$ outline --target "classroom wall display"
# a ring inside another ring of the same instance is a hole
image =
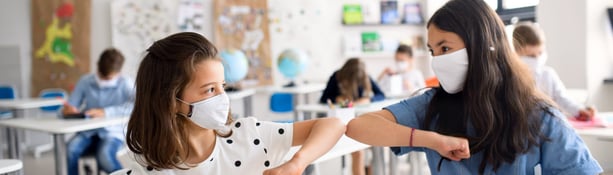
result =
[[[33,53],[32,62],[32,81],[31,96],[37,96],[42,89],[51,88],[62,88],[68,90],[72,90],[80,76],[89,72],[90,62],[90,34],[91,4],[91,0],[32,0],[31,5],[32,48]]]
[[[150,1],[138,0],[116,0],[111,3],[111,20],[112,26],[111,30],[112,40],[112,45],[121,51],[126,59],[123,67],[132,67],[129,69],[125,69],[124,74],[132,77],[136,77],[137,68],[144,55],[146,49],[157,40],[166,36],[172,32],[175,24],[171,9],[173,3],[169,1],[164,1],[154,0]]]
[[[183,0],[179,1],[169,0],[116,0],[111,3],[112,45],[121,51],[124,55],[126,59],[124,66],[123,73],[131,77],[136,77],[137,69],[147,48],[156,41],[177,32],[188,31],[201,33],[205,24],[204,17],[205,13],[203,0]]]
[[[268,9],[267,1],[239,0],[214,0],[214,28],[215,44],[219,50],[227,50],[238,49],[244,52],[248,58],[249,68],[247,76],[241,85],[245,86],[268,85],[273,84],[272,71],[272,57],[271,53],[269,29]]]

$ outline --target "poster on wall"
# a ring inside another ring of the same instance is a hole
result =
[[[122,51],[126,59],[123,73],[132,77],[136,77],[138,67],[147,48],[156,41],[174,33],[184,31],[188,31],[201,33],[204,27],[204,7],[203,0],[183,0],[179,1],[169,0],[114,0],[111,5],[111,23],[112,45]]]
[[[33,54],[32,61],[32,87],[31,96],[38,96],[42,89],[53,88],[61,88],[67,91],[71,91],[76,83],[82,75],[89,73],[90,63],[90,34],[91,4],[91,0],[32,0],[31,7],[32,47]]]
[[[173,27],[174,23],[172,11],[172,2],[156,0],[149,1],[141,0],[117,0],[112,2],[111,7],[111,24],[112,45],[123,53],[126,59],[124,65],[123,73],[128,76],[135,78],[138,67],[147,48],[156,41],[170,34],[174,31]]]
[[[214,28],[215,44],[220,51],[240,50],[246,55],[248,62],[249,68],[247,76],[243,82],[243,86],[269,85],[273,83],[272,72],[272,59],[270,43],[269,28],[267,12],[267,1],[239,0],[214,0]]]

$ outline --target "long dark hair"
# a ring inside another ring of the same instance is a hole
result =
[[[169,169],[173,168],[186,169],[186,167],[181,165],[190,154],[187,125],[192,121],[178,113],[178,103],[175,99],[180,97],[188,83],[192,80],[196,65],[205,60],[220,60],[217,56],[217,50],[214,45],[201,35],[196,33],[185,32],[171,35],[154,43],[147,49],[147,53],[140,65],[136,79],[136,98],[134,108],[127,127],[126,140],[129,149],[142,157],[137,157],[138,162],[156,169]],[[228,124],[232,119],[228,117]]]
[[[363,88],[362,91],[362,96],[367,97],[372,95],[372,89],[369,78],[366,72],[365,68],[365,64],[358,58],[351,58],[347,60],[340,70],[336,74],[336,78],[339,83],[340,95],[352,101],[357,100],[360,98],[359,88]]]
[[[495,172],[504,162],[512,163],[518,155],[528,152],[531,147],[538,146],[548,139],[540,132],[541,118],[536,116],[536,111],[551,106],[549,100],[536,90],[530,73],[513,52],[510,47],[502,22],[494,11],[482,0],[451,0],[436,12],[427,24],[428,27],[434,25],[442,30],[457,34],[464,41],[469,58],[468,71],[462,93],[450,94],[438,87],[429,105],[423,127],[428,128],[443,134],[467,137],[470,143],[471,153],[483,152],[483,159],[480,164],[479,173],[483,174],[487,164],[491,164]],[[473,126],[475,135],[467,133],[467,126]],[[442,159],[439,163],[439,170],[441,165]]]

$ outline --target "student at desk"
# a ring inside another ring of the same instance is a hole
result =
[[[391,82],[393,76],[400,76],[401,78],[402,92],[413,92],[426,86],[425,81],[423,75],[419,70],[415,68],[414,64],[413,52],[411,47],[407,45],[401,44],[397,49],[394,57],[395,61],[395,68],[388,67],[384,69],[381,73],[378,78],[379,85],[381,85],[384,89],[388,90],[392,89],[391,85],[394,84]]]
[[[368,144],[380,146],[391,146],[392,151],[399,155],[414,151],[426,152],[428,164],[433,175],[480,174],[518,174],[595,175],[603,171],[598,162],[594,159],[583,141],[567,123],[563,121],[561,112],[555,108],[552,101],[537,90],[531,79],[531,73],[512,51],[505,32],[504,24],[493,9],[483,0],[450,0],[433,14],[426,26],[428,31],[428,43],[432,56],[432,68],[443,87],[430,90],[421,95],[407,99],[378,111],[365,114],[349,122],[346,135],[358,141]],[[447,141],[445,135],[466,138],[468,142]]]
[[[135,93],[133,81],[119,74],[124,62],[124,57],[118,50],[110,48],[105,50],[100,56],[97,65],[98,66],[97,73],[83,76],[76,85],[74,90],[70,96],[62,111],[63,115],[82,113],[91,118],[103,118],[122,117],[129,116],[132,111]],[[74,175],[78,174],[78,161],[80,157],[88,151],[94,151],[98,167],[107,173],[113,172],[122,168],[116,157],[116,155],[123,145],[124,141],[124,127],[120,125],[93,130],[79,132],[67,142],[67,165],[68,175]]]
[[[543,31],[538,28],[535,24],[529,23],[525,23],[515,27],[513,34],[513,43],[515,50],[522,60],[532,70],[537,87],[555,101],[563,111],[568,113],[570,116],[582,121],[590,120],[594,117],[596,109],[590,107],[586,107],[571,100],[566,93],[566,89],[555,70],[545,64],[547,60],[547,56],[544,52],[545,42]]]
[[[147,49],[147,53],[140,65],[136,80],[136,98],[135,107],[129,122],[126,137],[128,147],[134,153],[137,164],[129,165],[134,174],[169,174],[232,175],[260,174],[269,175],[299,175],[304,171],[305,167],[331,149],[344,133],[345,128],[338,118],[329,118],[289,123],[279,123],[260,121],[253,117],[242,118],[235,121],[231,118],[229,99],[224,90],[224,68],[214,45],[200,34],[188,32],[171,35],[154,43]],[[292,146],[302,146],[288,162],[283,159]]]
[[[329,100],[334,103],[338,103],[346,101],[350,101],[356,104],[366,104],[372,102],[384,100],[385,96],[378,86],[367,74],[364,62],[357,58],[352,58],[347,60],[341,69],[333,73],[329,80],[325,89],[320,99],[320,103],[325,103]],[[354,175],[360,175],[365,174],[364,165],[364,155],[363,151],[360,151],[352,153],[352,171]]]

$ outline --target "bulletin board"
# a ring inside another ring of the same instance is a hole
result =
[[[48,88],[61,88],[67,90],[72,90],[75,84],[82,75],[89,72],[90,62],[90,34],[91,4],[91,0],[32,0],[31,7],[32,49],[33,53],[32,68],[32,83],[31,94],[36,97],[41,90]]]
[[[264,85],[269,85],[273,83],[272,72],[272,62],[273,56],[271,52],[269,29],[268,8],[267,1],[241,0],[214,0],[214,28],[215,44],[219,50],[228,50],[235,49],[243,51],[247,57],[249,65],[248,73],[243,85],[247,86]]]

